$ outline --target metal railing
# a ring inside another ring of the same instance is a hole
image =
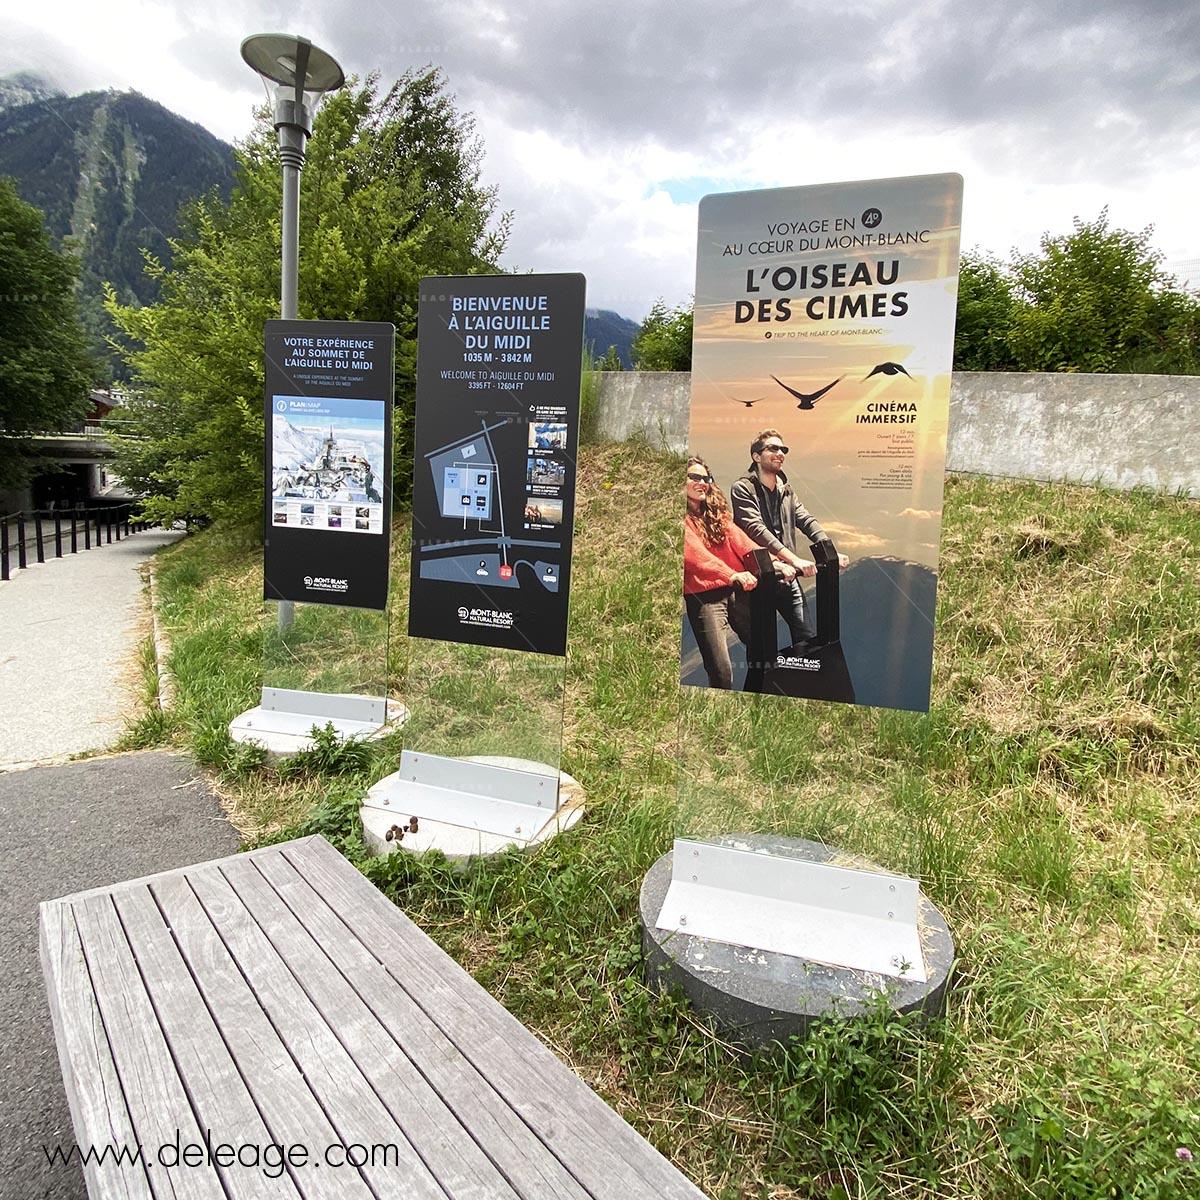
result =
[[[38,564],[46,563],[48,554],[56,558],[116,542],[153,527],[153,523],[134,516],[131,504],[46,510],[26,510],[0,517],[0,581],[10,581],[12,569],[23,570],[29,566],[31,553]]]

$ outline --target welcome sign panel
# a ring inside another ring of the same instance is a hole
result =
[[[557,655],[565,655],[572,546],[585,283],[581,274],[443,277],[423,279],[419,312],[417,397],[413,489],[413,523],[409,631],[411,636]]]
[[[722,496],[743,496],[730,510],[751,529],[754,508],[773,529],[790,515],[803,526],[792,531],[798,557],[820,563],[834,547],[845,560],[827,560],[816,576],[798,574],[810,631],[797,639],[789,600],[780,599],[774,640],[780,651],[760,672],[748,671],[746,646],[730,633],[726,642],[733,670],[728,681],[712,666],[719,638],[711,632],[714,611],[696,601],[696,588],[714,579],[685,564],[685,593],[692,592],[682,624],[682,683],[699,686],[723,686],[924,711],[929,704],[939,540],[957,289],[962,177],[949,174],[821,185],[706,196],[700,204],[689,450],[704,459]],[[762,470],[751,452],[752,442],[765,430],[775,452]],[[723,601],[735,610],[751,599],[736,586]],[[777,595],[785,586],[779,577],[759,582]],[[720,589],[707,589],[705,604],[721,604]],[[826,633],[814,629],[823,604]],[[830,671],[844,675],[844,684],[830,686]],[[783,518],[772,507],[786,495]],[[812,543],[814,529],[829,540]]]

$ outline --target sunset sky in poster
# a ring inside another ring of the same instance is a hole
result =
[[[945,175],[707,196],[701,201],[689,448],[706,459],[723,491],[749,466],[749,444],[760,428],[777,427],[791,449],[785,470],[799,497],[850,558],[893,557],[936,569],[957,285],[961,178]],[[901,316],[810,319],[804,306],[812,298],[902,293],[908,312]],[[775,270],[836,263],[868,265],[873,283],[848,287],[773,288],[769,277]],[[888,466],[889,438],[912,438],[912,449],[899,456],[913,470],[910,488],[881,489],[866,482]],[[791,296],[791,320],[735,322],[736,301],[775,300]],[[860,424],[855,418],[879,402],[916,403],[917,417],[912,424]],[[772,376],[806,394],[839,380],[811,409],[804,412]],[[769,232],[770,224],[828,222],[822,232]],[[750,253],[751,244],[790,241],[793,249]],[[900,363],[908,373],[868,375],[879,363]],[[882,286],[873,280],[879,270],[888,278],[896,262],[897,281]],[[879,224],[864,226],[863,215],[870,207],[880,210]],[[911,244],[878,245],[880,239],[907,239]],[[747,271],[761,291],[747,293]],[[737,401],[760,399],[750,410]],[[849,246],[827,245],[848,238]]]

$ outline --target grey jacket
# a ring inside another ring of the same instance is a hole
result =
[[[797,528],[811,542],[827,539],[827,535],[819,523],[797,499],[784,474],[779,473],[777,486],[780,490],[780,519],[783,535],[783,542],[776,537],[764,518],[767,491],[761,483],[758,467],[756,463],[741,477],[732,484],[729,495],[734,522],[758,545],[776,553],[785,547],[793,553],[799,553],[796,542]]]

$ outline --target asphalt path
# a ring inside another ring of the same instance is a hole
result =
[[[193,763],[184,756],[166,752],[144,752],[65,762],[70,756],[111,747],[135,709],[136,652],[147,627],[147,600],[140,568],[150,555],[180,534],[152,529],[20,572],[0,585],[0,1200],[83,1200],[86,1194],[80,1164],[51,1163],[46,1154],[57,1146],[70,1153],[74,1140],[42,977],[38,938],[38,905],[45,900],[234,853],[240,841]]]
[[[80,1165],[49,1165],[45,1151],[59,1145],[70,1151],[74,1138],[60,1072],[39,959],[37,906],[45,900],[235,853],[240,842],[193,763],[176,753],[150,751],[0,773],[0,1200],[86,1200]]]
[[[130,693],[145,598],[140,566],[157,550],[182,534],[156,528],[14,573],[12,580],[0,583],[0,771],[108,747],[119,737],[135,698]]]

